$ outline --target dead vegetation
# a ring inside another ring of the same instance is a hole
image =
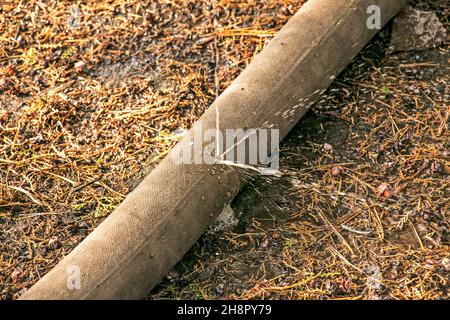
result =
[[[58,1],[2,1],[0,12],[1,47],[0,52],[0,298],[14,298],[20,290],[29,286],[52,267],[108,215],[123,198],[166,153],[177,140],[176,129],[189,127],[206,109],[218,93],[232,81],[272,36],[298,8],[302,1],[281,1],[245,1],[234,3],[223,1],[83,1],[77,6]]]
[[[82,1],[78,7],[57,1],[2,2],[0,9],[0,231],[0,299],[15,298],[51,268],[109,214],[176,142],[178,128],[188,128],[300,6],[303,1],[148,1]],[[235,201],[234,207],[244,213],[238,228],[231,232],[207,234],[152,294],[152,298],[397,298],[448,298],[449,153],[448,47],[382,58],[385,39],[380,37],[373,45],[375,54],[369,50],[330,89],[322,103],[335,105],[341,108],[319,116],[309,116],[284,144],[282,182],[255,180]],[[448,8],[434,4],[430,9],[441,10],[440,17],[448,16]],[[322,150],[324,142],[332,146],[332,150]]]
[[[282,177],[277,179],[257,177],[244,189],[232,205],[242,222],[234,229],[221,234],[207,233],[149,298],[231,299],[449,299],[449,226],[450,222],[449,137],[449,45],[430,50],[387,55],[390,31],[388,27],[362,52],[356,60],[334,83],[318,106],[323,114],[306,116],[282,145]],[[448,8],[438,12],[443,19]]]

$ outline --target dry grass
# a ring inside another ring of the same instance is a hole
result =
[[[386,55],[389,32],[388,28],[363,51],[352,65],[338,78],[319,104],[320,109],[335,108],[318,115],[308,115],[287,138],[282,147],[283,176],[277,179],[255,178],[233,203],[234,211],[241,214],[241,221],[236,229],[223,233],[208,232],[149,298],[235,299],[449,299],[450,253],[449,247],[450,203],[450,161],[449,44],[433,50]],[[439,12],[443,22],[450,9],[446,5],[431,7],[421,3],[426,10],[444,8]]]
[[[80,20],[68,1],[2,1],[0,13],[0,250],[0,299],[15,298],[52,267],[102,221],[154,165],[160,161],[177,140],[176,129],[189,127],[299,7],[302,0],[246,1],[110,1],[80,1]],[[448,298],[448,270],[449,178],[445,173],[449,166],[448,47],[427,52],[419,62],[413,53],[379,60],[368,54],[336,82],[323,103],[342,107],[326,116],[308,117],[285,144],[283,155],[285,174],[280,181],[255,180],[237,200],[235,206],[244,213],[238,231],[216,234],[208,233],[150,297],[155,298],[400,298]],[[331,154],[320,150],[325,142],[335,147]],[[330,173],[333,167],[343,167],[337,176]],[[387,191],[376,192],[382,183],[389,185]],[[257,201],[271,208],[262,211]],[[337,129],[343,133],[330,136]]]
[[[2,1],[0,15],[0,209],[0,298],[14,298],[20,290],[28,287],[52,267],[106,217],[123,198],[166,153],[177,140],[176,129],[189,127],[203,112],[220,92],[234,79],[253,57],[298,8],[302,1],[241,1],[237,3],[220,1],[80,1],[78,8],[68,1]]]

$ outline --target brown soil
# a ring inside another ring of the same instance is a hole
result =
[[[281,165],[284,175],[279,179],[256,178],[242,191],[231,206],[241,216],[239,225],[233,230],[222,233],[208,232],[174,269],[163,283],[150,294],[149,298],[230,299],[449,299],[449,232],[450,217],[449,132],[450,119],[449,94],[449,56],[448,43],[440,48],[387,55],[390,31],[390,25],[372,41],[328,91],[316,109],[325,110],[330,106],[332,111],[308,114],[282,144]],[[332,146],[332,152],[323,152],[324,143]]]
[[[247,1],[175,1],[148,5],[139,1],[100,1],[81,4],[80,28],[67,27],[70,13],[65,3],[48,0],[17,4],[6,2],[0,6],[0,32],[3,38],[0,50],[0,299],[14,299],[52,268],[109,214],[176,142],[173,132],[180,128],[188,128],[203,112],[220,92],[242,71],[252,58],[301,5],[301,0]],[[448,299],[449,257],[449,167],[448,44],[432,50],[385,56],[389,33],[388,27],[366,49],[328,91],[320,105],[335,107],[328,112],[311,113],[300,122],[283,144],[282,161],[283,177],[272,181],[256,176],[231,205],[242,215],[235,230],[205,234],[149,298],[283,298],[349,298]],[[449,30],[447,1],[416,1],[419,8],[436,11]],[[322,152],[324,142],[333,146],[332,152]]]

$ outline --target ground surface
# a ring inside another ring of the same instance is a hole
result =
[[[237,5],[224,1],[164,1],[147,5],[142,1],[99,1],[95,5],[87,2],[78,8],[54,1],[30,1],[18,7],[12,2],[4,2],[0,11],[2,42],[0,52],[0,299],[14,298],[41,277],[102,221],[176,141],[176,131],[190,125],[300,6],[302,1],[280,1],[240,1]],[[231,231],[207,233],[148,298],[448,298],[449,258],[449,124],[450,110],[448,104],[449,63],[448,44],[432,50],[385,55],[390,30],[386,29],[358,58],[327,93],[322,105],[339,107],[334,112],[306,116],[283,144],[282,160],[283,176],[275,181],[256,177],[231,205],[240,215],[239,225]],[[437,11],[444,24],[450,8],[444,2],[429,1],[418,4],[421,8]]]

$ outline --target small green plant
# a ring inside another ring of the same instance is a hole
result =
[[[75,47],[71,46],[72,47],[68,47],[66,50],[65,49],[61,55],[61,58],[64,59],[70,58],[72,56],[77,52],[77,49]]]
[[[84,209],[85,205],[82,203],[78,204],[76,204],[72,205],[72,209],[76,211],[80,211]]]
[[[98,200],[98,203],[95,210],[93,214],[95,218],[103,217],[104,216],[108,214],[115,209],[118,203],[115,199],[108,197],[103,197]]]
[[[383,94],[387,94],[385,95],[391,94],[391,92],[389,88],[387,87],[382,87],[381,91]]]

